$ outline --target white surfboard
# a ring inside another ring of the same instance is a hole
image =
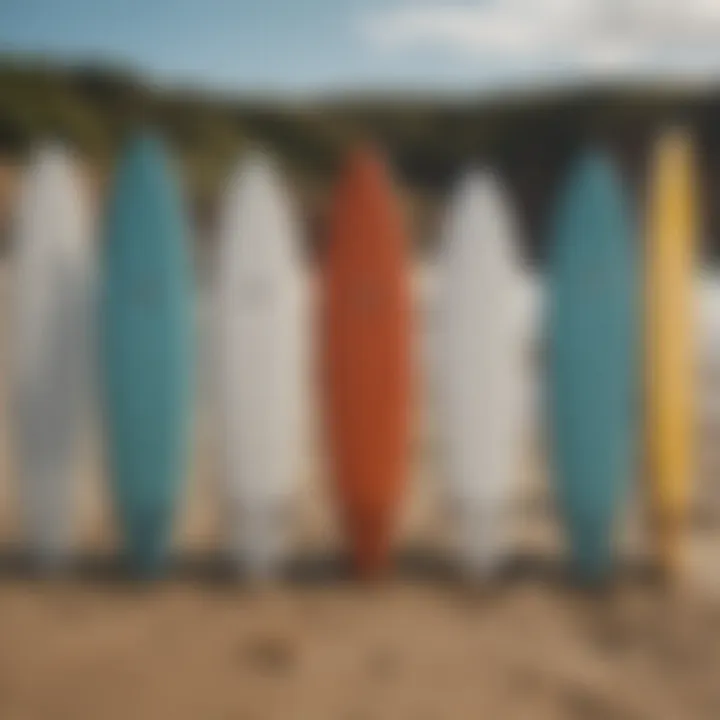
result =
[[[263,577],[273,573],[285,555],[294,477],[297,469],[303,334],[299,229],[278,174],[270,160],[260,153],[247,157],[232,177],[223,199],[219,231],[219,262],[217,282],[218,382],[221,426],[223,489],[221,510],[231,558],[251,576]]]
[[[91,218],[86,190],[72,157],[60,147],[50,146],[38,150],[26,172],[14,228],[14,296],[12,326],[12,409],[21,510],[29,550],[34,559],[44,566],[56,567],[66,560],[72,543],[74,494],[80,438],[92,381],[92,317],[94,273]]]
[[[437,384],[438,426],[444,462],[443,472],[460,565],[469,576],[483,578],[501,563],[507,551],[511,518],[510,510],[521,467],[532,361],[528,339],[533,303],[528,297],[528,284],[520,267],[515,226],[503,191],[494,176],[488,173],[470,173],[463,179],[450,203],[443,231],[443,247],[440,260],[434,335]]]

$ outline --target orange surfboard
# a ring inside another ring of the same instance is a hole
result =
[[[356,569],[364,577],[379,575],[388,565],[394,523],[406,480],[410,382],[410,310],[407,242],[400,211],[382,160],[369,148],[359,148],[351,154],[344,174],[337,186],[330,215],[328,244],[323,276],[324,366],[326,389],[326,418],[331,462],[341,514]]]

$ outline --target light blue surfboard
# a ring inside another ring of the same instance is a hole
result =
[[[620,180],[606,157],[590,152],[577,163],[561,196],[553,227],[548,305],[549,319],[549,406],[555,489],[570,543],[574,571],[579,579],[590,582],[604,581],[612,569],[614,529],[634,470],[639,387],[638,382],[640,288],[635,256],[633,229]]]
[[[101,294],[101,333],[107,439],[107,457],[117,520],[123,537],[127,558],[134,572],[144,576],[157,574],[166,558],[176,506],[182,489],[186,467],[191,395],[192,342],[190,253],[181,200],[160,141],[150,135],[140,135],[129,142],[119,164],[109,204],[104,239]]]

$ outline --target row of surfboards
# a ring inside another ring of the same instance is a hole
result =
[[[128,142],[116,169],[97,242],[81,178],[71,156],[57,147],[38,151],[28,169],[15,224],[14,425],[25,533],[32,555],[44,566],[58,566],[70,553],[74,503],[74,451],[83,428],[90,388],[99,370],[109,482],[127,559],[138,575],[154,575],[162,569],[184,483],[192,422],[194,346],[192,255],[180,195],[161,140],[143,133]],[[559,197],[552,228],[547,297],[546,353],[543,372],[552,481],[577,577],[591,581],[606,578],[612,569],[614,527],[631,481],[644,457],[659,559],[670,570],[679,564],[690,476],[690,290],[695,221],[691,142],[683,133],[671,132],[660,138],[652,165],[643,244],[622,181],[605,155],[590,151],[577,160]],[[378,153],[366,146],[351,153],[336,186],[327,225],[327,248],[321,271],[319,350],[322,406],[338,511],[355,567],[362,576],[376,576],[388,566],[396,517],[406,489],[412,364],[409,243],[388,174]],[[296,471],[304,324],[300,320],[300,230],[277,168],[264,154],[246,157],[227,183],[219,217],[215,287],[214,377],[220,409],[221,514],[227,549],[236,562],[257,576],[273,573],[287,552],[290,504]],[[511,502],[517,488],[528,417],[529,376],[517,232],[507,196],[492,172],[468,172],[450,200],[444,225],[434,337],[434,380],[443,462],[440,474],[450,501],[459,565],[483,578],[507,557]]]

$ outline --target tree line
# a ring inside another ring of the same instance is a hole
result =
[[[719,252],[720,220],[712,199],[720,185],[720,92],[714,88],[576,86],[554,91],[456,98],[424,96],[388,96],[320,97],[306,101],[220,96],[196,90],[159,88],[137,75],[110,67],[63,67],[9,58],[0,61],[0,154],[20,158],[40,138],[58,138],[75,146],[88,160],[102,170],[108,171],[125,135],[141,124],[151,124],[164,135],[178,161],[193,211],[202,224],[212,218],[221,184],[235,161],[248,146],[264,146],[278,156],[299,199],[313,245],[320,243],[320,233],[315,232],[327,201],[328,191],[346,148],[359,139],[371,139],[386,152],[413,219],[413,236],[421,249],[431,247],[441,201],[463,167],[491,164],[506,182],[517,208],[530,259],[541,260],[545,253],[545,231],[557,187],[577,151],[592,143],[612,153],[640,209],[650,150],[655,133],[666,123],[683,123],[696,134],[703,191],[703,215],[707,254]]]

